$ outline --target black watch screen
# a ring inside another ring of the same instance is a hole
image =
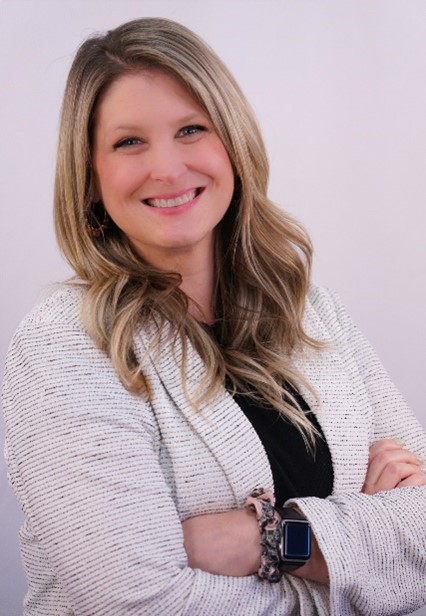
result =
[[[310,559],[311,551],[311,530],[310,525],[306,521],[286,520],[283,529],[283,555],[285,559],[304,560]]]

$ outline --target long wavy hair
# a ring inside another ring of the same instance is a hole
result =
[[[265,400],[299,428],[308,444],[315,441],[315,431],[286,384],[296,388],[309,385],[295,368],[292,359],[294,352],[320,346],[304,332],[302,321],[309,281],[312,250],[309,238],[301,225],[273,204],[267,197],[269,168],[264,145],[256,120],[242,92],[227,68],[206,43],[184,26],[166,19],[148,18],[128,22],[105,34],[92,36],[81,45],[72,64],[65,90],[60,128],[55,186],[55,227],[60,248],[77,275],[76,282],[86,287],[82,316],[85,326],[96,343],[110,358],[125,387],[132,392],[149,394],[149,387],[133,347],[135,332],[148,321],[156,324],[158,333],[169,331],[167,345],[180,340],[185,358],[190,344],[196,349],[206,366],[205,379],[200,385],[200,396],[191,401],[194,406],[216,394],[227,379],[228,387],[256,399]],[[235,175],[235,190],[230,206],[216,230],[215,245],[214,334],[188,312],[188,299],[180,289],[181,277],[177,272],[160,271],[136,254],[124,234],[112,223],[95,238],[88,230],[87,219],[94,220],[95,185],[92,158],[92,138],[99,99],[119,77],[147,69],[162,70],[176,78],[208,115],[229,156]],[[185,383],[185,360],[182,365],[182,379]]]

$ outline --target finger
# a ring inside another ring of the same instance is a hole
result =
[[[406,478],[399,483],[397,487],[406,487],[411,486],[415,487],[426,486],[426,473],[424,472],[418,472]]]
[[[400,483],[410,477],[421,473],[417,464],[408,464],[400,462],[390,462],[384,469],[376,482],[370,483],[367,478],[362,491],[367,494],[374,494],[380,491],[389,490],[393,489],[400,485]]]
[[[407,464],[412,464],[419,467],[421,463],[417,456],[408,450],[404,449],[394,449],[392,450],[384,450],[377,453],[368,466],[366,477],[366,482],[370,484],[375,484],[385,469],[390,464],[398,464],[402,463]]]
[[[377,454],[389,450],[399,450],[404,448],[404,444],[402,440],[398,439],[382,439],[377,441],[370,446],[369,453],[369,461],[372,461]]]

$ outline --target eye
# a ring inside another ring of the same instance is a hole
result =
[[[113,145],[114,149],[117,149],[139,145],[142,143],[141,139],[134,137],[127,137],[124,139],[122,139]]]
[[[178,131],[177,136],[180,137],[185,137],[197,135],[201,133],[206,131],[208,129],[204,126],[200,125],[190,125],[184,127]]]

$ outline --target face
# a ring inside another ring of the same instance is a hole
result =
[[[93,162],[98,194],[111,218],[126,235],[137,252],[153,265],[166,267],[184,255],[197,260],[212,258],[214,230],[224,215],[231,201],[234,187],[234,175],[228,155],[209,118],[183,87],[172,77],[159,71],[145,71],[140,73],[121,77],[109,88],[99,103],[95,121]]]

